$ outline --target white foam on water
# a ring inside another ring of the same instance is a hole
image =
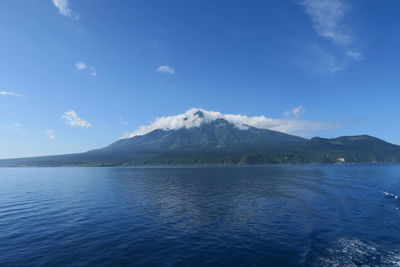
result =
[[[383,193],[388,196],[392,198],[399,199],[400,199],[400,196],[394,194],[389,192],[385,192],[385,190]]]
[[[355,238],[349,239],[342,238],[337,241],[334,247],[326,250],[326,256],[319,258],[314,266],[343,266],[347,267],[364,266],[364,267],[371,266],[400,266],[400,250],[393,250],[389,251],[382,248],[375,244],[367,243]]]

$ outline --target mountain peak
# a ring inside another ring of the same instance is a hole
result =
[[[236,127],[242,130],[248,129],[248,126],[242,123],[243,118],[249,118],[245,116],[237,115],[223,114],[219,112],[211,111],[206,110],[197,108],[193,108],[186,111],[185,113],[172,116],[165,116],[157,118],[154,122],[149,125],[143,126],[137,130],[127,135],[126,137],[129,138],[136,136],[144,135],[150,132],[158,129],[167,131],[172,130],[176,130],[180,129],[185,128],[199,127],[204,124],[211,123],[219,119],[223,119],[227,122],[232,124]]]
[[[193,116],[198,116],[200,118],[204,118],[205,117],[204,113],[200,110],[199,110],[193,114],[195,115]]]
[[[219,112],[206,110],[198,108],[191,108],[184,113],[176,115],[160,117],[154,120],[151,124],[139,127],[138,129],[125,135],[125,138],[129,138],[144,135],[155,130],[162,130],[167,131],[185,128],[187,129],[195,127],[199,127],[204,124],[214,122],[219,119],[222,119],[231,124],[235,127],[241,130],[246,130],[250,127],[272,130],[290,134],[296,134],[302,130],[299,120],[279,119],[273,119],[263,116],[249,116],[238,114],[224,114]],[[310,125],[310,122],[305,124]]]

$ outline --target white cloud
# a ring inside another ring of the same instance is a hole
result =
[[[46,135],[47,135],[49,139],[54,139],[55,137],[55,131],[50,129],[49,129],[47,130],[46,131]]]
[[[305,111],[305,107],[304,109],[303,105],[301,105],[299,106],[294,108],[290,110],[283,113],[283,115],[287,117],[292,116],[296,117],[297,118],[301,117],[301,116]]]
[[[157,68],[157,72],[168,74],[173,74],[175,73],[175,69],[169,66],[167,66],[163,65],[165,66],[160,66]]]
[[[95,77],[97,76],[97,74],[94,68],[95,67],[91,67],[91,75]]]
[[[6,96],[10,96],[21,97],[24,95],[22,94],[21,94],[13,92],[7,91],[0,91],[0,95]]]
[[[315,32],[321,37],[331,41],[335,44],[340,44],[339,48],[331,47],[327,52],[328,46],[324,48],[318,48],[314,56],[320,57],[320,64],[317,64],[315,68],[317,73],[325,73],[334,74],[345,69],[348,66],[350,59],[355,60],[362,60],[363,58],[361,52],[349,49],[349,46],[353,43],[356,38],[346,20],[350,11],[350,7],[346,0],[295,0],[305,8],[305,12],[310,16]],[[343,48],[347,49],[347,52],[343,52]]]
[[[77,62],[75,65],[78,70],[82,70],[87,69],[87,66],[85,62],[79,61],[81,62]]]
[[[80,127],[88,128],[92,126],[91,124],[79,117],[77,113],[73,110],[69,110],[71,111],[64,112],[64,113],[61,118],[63,120],[69,125],[73,127],[77,126]]]
[[[343,21],[348,11],[348,6],[341,0],[302,0],[300,3],[305,7],[306,13],[310,15],[314,28],[318,35],[338,43],[347,44],[351,42],[352,38],[347,32],[345,25],[343,25]]]
[[[354,50],[350,50],[346,52],[346,56],[347,56],[356,60],[362,60],[363,58],[363,57],[362,53]]]
[[[92,66],[88,66],[85,62],[81,61],[80,61],[75,64],[76,69],[80,71],[90,71],[91,75],[95,77],[97,76],[97,74],[94,67]]]
[[[68,0],[52,0],[53,5],[60,11],[58,12],[64,16],[67,16],[73,18],[71,19],[77,20],[79,19],[79,15],[76,14],[70,9]]]
[[[222,114],[218,112],[205,110],[196,108],[192,108],[182,114],[171,116],[159,117],[154,122],[149,125],[139,127],[136,131],[126,134],[124,138],[127,138],[145,134],[157,129],[170,130],[185,128],[197,127],[204,123],[209,123],[219,118],[223,118],[236,126],[237,128],[245,130],[250,126],[263,129],[268,129],[291,134],[301,135],[305,136],[312,132],[317,131],[338,128],[342,127],[349,122],[314,122],[305,120],[285,118],[276,119],[268,118],[264,116],[255,116],[251,117],[243,115],[227,114]],[[299,113],[304,108],[298,108],[295,112]],[[199,116],[198,110],[202,112],[205,116]]]

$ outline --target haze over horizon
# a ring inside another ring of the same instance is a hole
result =
[[[328,0],[220,1],[147,1],[49,0],[6,0],[1,3],[0,16],[1,49],[0,54],[0,113],[0,158],[8,158],[80,152],[103,147],[126,135],[173,123],[176,115],[200,108],[210,116],[224,116],[258,126],[310,138],[314,136],[333,137],[348,135],[368,134],[395,144],[400,144],[399,126],[396,121],[399,116],[398,100],[399,68],[400,23],[398,13],[400,2],[393,0],[383,2],[373,1]]]

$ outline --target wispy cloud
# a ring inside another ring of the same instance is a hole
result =
[[[356,60],[362,60],[363,58],[363,56],[361,52],[353,50],[350,50],[346,52],[346,56],[347,56]]]
[[[73,11],[71,9],[69,6],[69,1],[67,0],[52,0],[53,5],[58,9],[60,14],[64,16],[70,17],[75,20],[78,20],[80,16]]]
[[[347,33],[346,27],[343,23],[345,17],[348,12],[348,6],[341,0],[302,0],[300,3],[305,7],[306,13],[310,15],[315,30],[317,34],[332,41],[339,43],[346,44],[350,43],[352,40],[351,34]]]
[[[50,129],[47,129],[49,130],[45,130],[47,131],[45,132],[48,138],[50,139],[54,139],[55,137],[55,131]]]
[[[87,69],[87,66],[85,62],[79,61],[81,62],[77,62],[75,65],[75,67],[79,70],[83,70]]]
[[[13,131],[17,132],[21,129],[22,125],[19,123],[14,123],[10,124],[4,125],[1,127],[4,128],[4,129]]]
[[[315,68],[316,72],[332,74],[345,70],[352,60],[362,60],[363,56],[361,52],[356,49],[351,49],[350,46],[354,46],[354,42],[356,38],[355,34],[353,34],[351,25],[348,24],[347,19],[349,15],[351,7],[346,0],[295,0],[304,7],[306,13],[310,16],[315,32],[321,37],[332,42],[336,46],[324,46],[315,44],[313,45],[314,49],[314,57],[318,57],[317,63]],[[346,49],[344,53],[343,49]]]
[[[0,91],[0,95],[5,96],[9,96],[20,97],[24,96],[23,94],[15,93],[16,92],[4,91]]]
[[[77,70],[82,71],[86,71],[84,70],[90,71],[91,75],[95,77],[97,76],[97,74],[94,67],[92,66],[88,66],[85,62],[81,61],[80,61],[76,63],[75,62],[75,66]]]
[[[79,117],[79,116],[74,110],[70,110],[70,111],[63,112],[65,113],[61,116],[62,121],[63,120],[69,125],[73,127],[81,127],[88,128],[92,126],[91,124]]]
[[[97,75],[96,71],[95,71],[94,67],[90,67],[91,73],[92,76],[96,77]]]
[[[304,52],[297,58],[296,63],[297,67],[305,70],[308,74],[315,75],[333,75],[338,72],[342,71],[346,68],[348,63],[346,58],[338,53],[330,52],[320,46],[316,45],[308,45],[303,48]]]
[[[128,124],[128,123],[123,117],[119,116],[118,115],[118,120],[122,125],[127,126]]]
[[[244,130],[251,126],[262,129],[267,129],[274,130],[286,133],[307,136],[313,132],[318,131],[339,128],[350,123],[346,121],[337,122],[315,121],[309,121],[296,118],[282,118],[274,119],[263,116],[253,116],[253,117],[237,114],[223,114],[218,112],[205,110],[196,108],[192,108],[182,114],[157,118],[154,122],[149,125],[141,126],[137,130],[125,135],[125,138],[127,138],[145,134],[157,129],[170,130],[185,128],[197,127],[204,123],[209,123],[219,118],[223,118],[233,124],[238,128]],[[294,113],[298,115],[305,109],[301,106],[294,109]],[[204,116],[199,115],[198,111],[202,112]]]
[[[156,71],[160,73],[169,74],[173,74],[175,73],[175,69],[169,66],[163,65],[164,66],[159,66]]]
[[[303,105],[300,105],[300,106],[293,108],[290,110],[283,113],[283,115],[287,117],[294,116],[296,118],[302,117],[301,116],[305,111],[305,107],[304,109]]]

